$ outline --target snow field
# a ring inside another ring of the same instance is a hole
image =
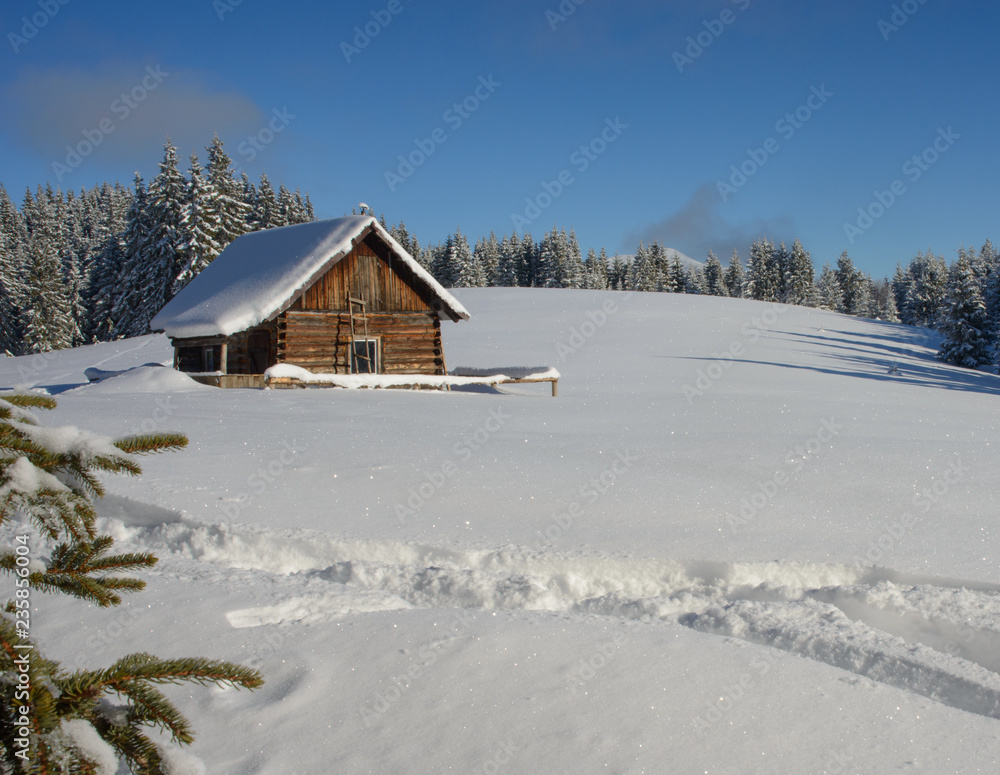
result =
[[[171,357],[163,338],[151,337],[50,355],[34,381],[59,393],[60,407],[42,420],[115,435],[147,428],[185,431],[192,443],[184,452],[147,458],[139,480],[109,479],[101,524],[126,548],[148,547],[162,558],[148,576],[150,588],[116,611],[82,610],[77,603],[43,599],[34,617],[55,658],[101,665],[130,650],[223,657],[259,666],[268,683],[256,693],[184,689],[180,702],[199,730],[193,751],[212,773],[414,772],[992,772],[1000,755],[996,732],[1000,703],[1000,537],[994,524],[998,377],[955,370],[932,360],[937,339],[927,332],[804,309],[684,296],[500,289],[457,292],[473,319],[445,329],[447,361],[485,369],[512,363],[551,365],[562,373],[559,399],[529,389],[478,392],[226,391],[200,387],[166,369],[139,369],[83,387],[85,367],[118,371]],[[0,362],[0,384],[14,384],[25,364]]]

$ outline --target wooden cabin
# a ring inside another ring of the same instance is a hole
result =
[[[445,375],[446,367],[441,334],[441,319],[456,321],[470,318],[466,309],[425,270],[370,216],[352,216],[249,233],[236,239],[152,320],[152,330],[166,332],[175,348],[174,366],[200,381],[224,387],[263,387],[265,369],[284,362],[318,373],[348,374],[359,373]]]

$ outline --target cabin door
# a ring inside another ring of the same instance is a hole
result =
[[[262,374],[272,363],[271,340],[270,332],[266,330],[255,330],[250,333],[248,339],[248,356],[251,374]]]

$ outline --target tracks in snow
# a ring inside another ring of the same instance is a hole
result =
[[[488,551],[398,542],[352,541],[306,532],[279,533],[240,525],[206,525],[182,519],[157,521],[142,513],[127,526],[115,519],[108,525],[122,542],[134,538],[169,562],[244,569],[272,575],[278,604],[228,613],[233,627],[329,620],[350,613],[405,608],[454,608],[515,611],[542,611],[618,617],[684,627],[777,648],[913,692],[966,711],[1000,719],[1000,586],[902,574],[879,568],[795,563],[733,563],[660,561],[559,554],[515,548]]]

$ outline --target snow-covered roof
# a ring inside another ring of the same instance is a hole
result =
[[[444,311],[453,319],[469,319],[469,312],[401,247],[373,216],[364,215],[319,221],[248,233],[236,239],[204,270],[152,319],[151,328],[175,338],[230,335],[269,320],[286,309],[329,268],[348,254],[356,243],[373,231],[441,303]]]

